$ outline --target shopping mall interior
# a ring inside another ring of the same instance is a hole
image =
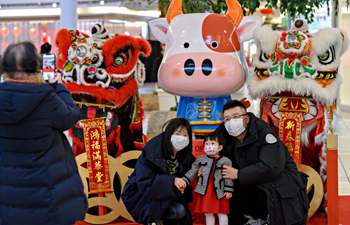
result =
[[[131,111],[120,111],[119,106],[110,106],[108,101],[93,97],[93,103],[86,103],[83,97],[75,98],[77,105],[82,108],[96,107],[98,112],[105,113],[108,121],[109,110],[119,110],[115,115],[119,113],[129,113],[124,119],[129,117],[136,121],[132,126],[137,126],[149,140],[161,132],[163,124],[168,120],[177,116],[176,112],[181,98],[172,91],[164,90],[159,83],[158,71],[164,60],[164,54],[169,50],[152,31],[150,21],[165,16],[162,7],[172,1],[151,0],[19,0],[0,0],[0,55],[4,53],[5,49],[13,43],[30,40],[39,50],[44,43],[52,44],[51,54],[56,55],[56,72],[60,69],[57,63],[60,59],[61,47],[62,40],[57,39],[59,31],[63,28],[70,30],[78,30],[81,37],[93,36],[92,29],[96,24],[101,24],[109,34],[109,38],[125,35],[146,40],[152,49],[149,53],[140,56],[132,72],[137,85],[133,98],[133,102],[141,99],[142,103],[136,105],[144,109]],[[308,225],[350,225],[350,67],[350,49],[343,53],[339,67],[335,70],[338,75],[337,80],[342,83],[336,91],[336,107],[332,108],[332,125],[327,124],[328,131],[324,134],[329,143],[325,142],[325,151],[328,168],[327,180],[323,180],[324,187],[320,194],[318,185],[308,187],[310,198],[318,198],[319,202],[315,214],[309,221]],[[109,174],[113,192],[90,193],[91,177],[87,154],[76,154],[76,159],[83,182],[85,192],[88,197],[89,209],[85,220],[76,224],[136,224],[126,209],[121,198],[121,193],[134,164],[139,155],[136,150],[142,148],[136,144],[134,149],[106,157],[109,162]],[[350,12],[349,1],[343,0],[326,0],[317,8],[313,9],[312,20],[308,26],[308,38],[323,28],[333,27],[340,28],[342,33],[350,35]],[[294,20],[279,8],[264,7],[269,1],[258,1],[261,5],[252,12],[245,11],[247,15],[258,17],[265,23],[281,31],[291,29]],[[241,43],[240,57],[245,59],[249,71],[247,76],[252,76],[259,48],[254,40],[250,39]],[[248,84],[244,84],[241,88],[231,93],[231,99],[240,99],[247,98],[250,103],[249,111],[258,116],[262,114],[261,98],[252,98]],[[86,94],[85,89],[73,88],[72,95]],[[73,147],[77,139],[71,136],[73,132],[66,132]],[[174,28],[173,34],[175,38],[188,34],[178,34]],[[196,218],[194,223],[203,224],[203,219]],[[119,76],[117,81],[122,83],[128,80]],[[219,1],[196,0],[195,2],[217,2]],[[59,74],[64,75],[67,63]],[[140,47],[139,52],[147,52],[144,48]],[[124,102],[123,97],[119,96],[118,101]],[[330,37],[336,34],[328,33]],[[304,18],[301,14],[297,18]],[[136,122],[142,123],[139,127]],[[325,107],[324,111],[330,110]]]

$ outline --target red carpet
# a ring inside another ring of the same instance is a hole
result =
[[[339,225],[350,225],[350,196],[341,196],[339,200],[339,220]],[[320,214],[313,218],[309,221],[308,225],[327,225],[326,215],[324,214]],[[115,222],[107,225],[137,225],[136,223],[120,222]],[[83,222],[79,222],[74,225],[88,225],[88,224]],[[338,224],[334,224],[334,225],[338,225]]]

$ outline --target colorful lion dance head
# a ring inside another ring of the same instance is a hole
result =
[[[309,175],[309,181],[314,181],[315,194],[310,204],[309,216],[313,215],[321,204],[323,195],[323,183],[326,179],[326,168],[327,164],[326,153],[326,144],[328,131],[332,124],[333,112],[335,108],[341,81],[338,72],[341,57],[348,47],[348,38],[344,32],[336,28],[326,28],[319,31],[315,34],[311,34],[305,21],[299,19],[295,22],[290,30],[281,32],[273,30],[267,26],[257,29],[255,33],[255,39],[257,46],[257,53],[253,62],[255,68],[248,81],[249,92],[252,97],[261,99],[260,106],[260,114],[262,118],[276,132],[287,147],[290,154],[298,165],[300,170]]]
[[[139,60],[140,53],[146,56],[150,54],[151,48],[148,42],[142,38],[116,34],[111,36],[102,25],[97,24],[91,29],[92,37],[77,30],[71,30],[63,29],[59,31],[56,38],[56,42],[58,49],[57,66],[62,75],[62,79],[66,87],[72,94],[75,101],[81,108],[81,112],[85,118],[105,117],[109,153],[116,156],[127,150],[138,149],[142,148],[145,140],[142,134],[142,125],[143,111],[138,96],[138,81],[142,82],[144,75],[143,65]],[[83,136],[81,128],[78,123],[72,131],[74,149],[76,154],[84,152],[83,141]]]
[[[340,79],[338,75],[338,70],[341,55],[345,52],[348,46],[348,40],[346,34],[339,29],[335,28],[326,28],[321,30],[315,34],[309,34],[306,22],[302,20],[297,20],[294,24],[291,30],[281,32],[277,31],[273,31],[270,27],[265,26],[256,30],[255,37],[258,49],[254,62],[255,70],[249,82],[250,92],[251,96],[255,98],[259,98],[267,96],[282,95],[286,94],[298,96],[310,97],[319,102],[326,105],[330,105],[336,100],[340,83]]]

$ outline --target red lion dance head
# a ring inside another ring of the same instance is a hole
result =
[[[63,29],[58,32],[56,39],[56,43],[58,47],[58,53],[57,66],[62,74],[62,79],[66,87],[72,94],[75,101],[81,108],[82,115],[87,119],[91,118],[106,117],[106,131],[109,155],[117,156],[125,151],[142,148],[145,141],[142,132],[142,123],[143,111],[138,96],[138,81],[142,80],[143,64],[139,62],[140,53],[148,57],[152,49],[148,42],[141,38],[124,35],[109,35],[103,26],[97,24],[91,29],[92,37],[77,30],[71,30]],[[75,154],[84,153],[83,134],[82,129],[78,123],[71,132]]]

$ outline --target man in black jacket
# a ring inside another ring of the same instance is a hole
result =
[[[231,159],[234,167],[224,167],[223,172],[223,178],[233,179],[235,184],[235,192],[231,201],[230,218],[230,225],[255,224],[286,225],[305,225],[307,220],[308,202],[306,190],[306,178],[299,173],[295,164],[281,140],[276,136],[266,123],[255,116],[251,113],[247,113],[245,105],[236,99],[227,103],[224,107],[224,123],[216,130],[224,145],[223,155]],[[254,222],[247,222],[249,216]]]

